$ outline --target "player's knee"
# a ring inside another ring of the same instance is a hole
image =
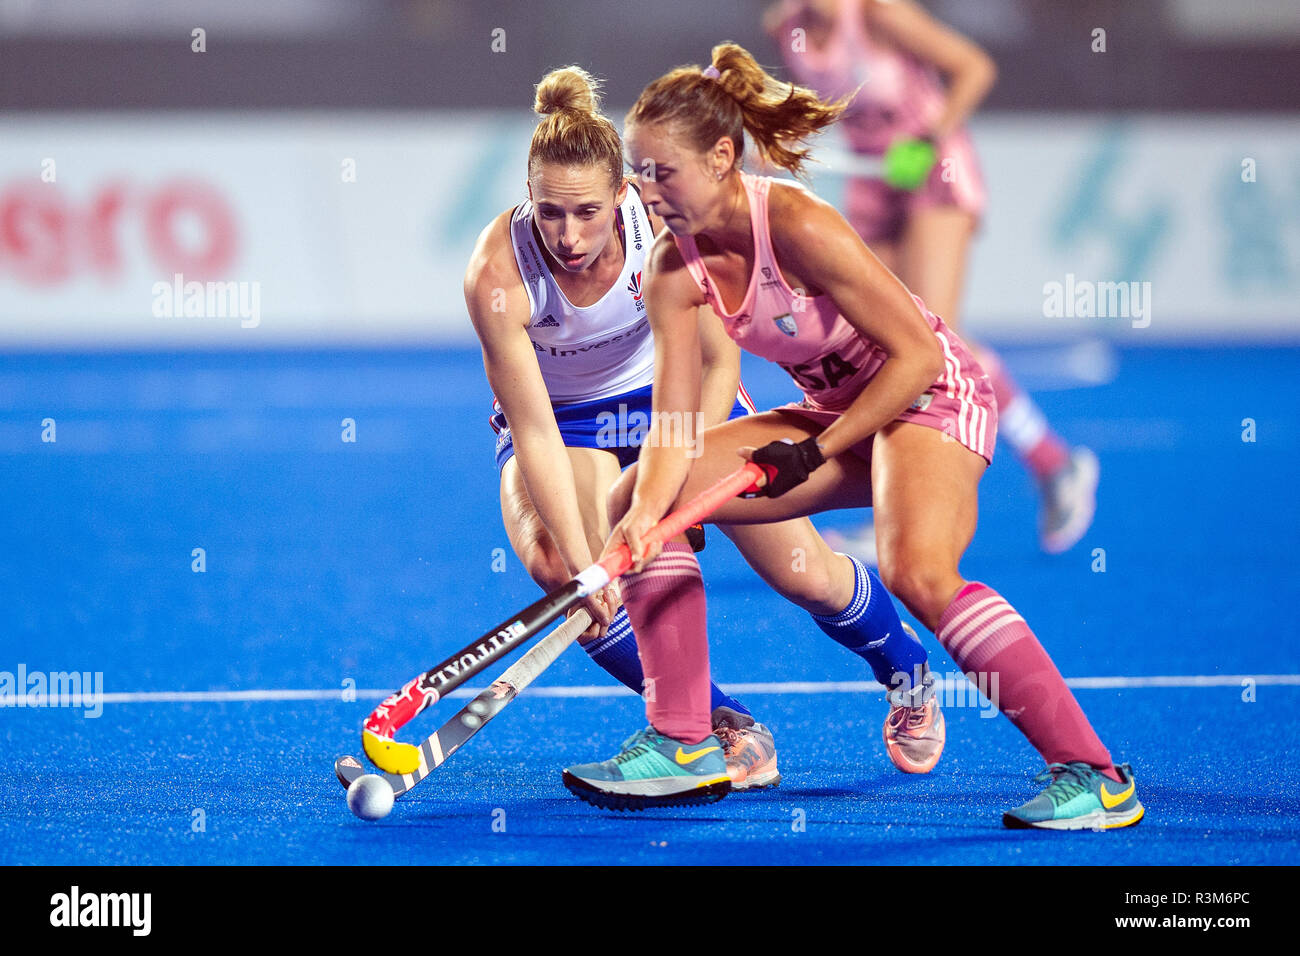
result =
[[[955,572],[917,554],[887,555],[881,553],[879,572],[882,583],[895,596],[915,615],[927,625],[938,620],[951,589],[950,584]]]
[[[630,507],[632,492],[635,484],[636,468],[635,464],[625,471],[611,487],[607,495],[606,501],[607,517],[611,527],[618,523]]]
[[[791,562],[789,569],[782,569],[773,583],[776,589],[788,600],[813,613],[834,613],[842,608],[845,602],[836,600],[836,581],[833,568],[824,562],[810,560],[802,563],[797,555]]]

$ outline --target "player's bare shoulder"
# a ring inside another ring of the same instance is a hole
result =
[[[662,277],[665,282],[670,277],[678,281],[684,276],[689,279],[689,271],[686,266],[685,260],[671,232],[665,227],[658,234],[647,256],[646,267],[649,275]]]
[[[818,252],[839,249],[845,242],[855,246],[861,243],[856,233],[834,206],[795,183],[777,180],[770,186],[768,199],[769,231],[779,261],[792,263],[805,260],[811,255],[816,256]]]
[[[670,231],[665,228],[659,232],[647,255],[646,264],[647,268],[655,273],[668,273],[685,268],[685,262]]]
[[[472,318],[476,325],[491,315],[503,315],[526,324],[528,317],[528,301],[515,257],[511,236],[512,209],[503,212],[492,220],[480,233],[469,261],[464,280],[464,296]]]
[[[473,288],[486,279],[502,279],[512,271],[516,280],[522,282],[514,259],[511,235],[511,222],[514,210],[506,210],[493,219],[479,234],[464,277],[467,297]]]
[[[842,219],[834,206],[819,197],[809,189],[791,181],[775,179],[769,189],[768,198],[769,223],[789,229],[810,222],[822,224],[828,219]]]
[[[669,230],[665,228],[656,238],[647,256],[646,263],[646,295],[662,303],[695,306],[705,304],[707,300],[691,275],[682,254]]]

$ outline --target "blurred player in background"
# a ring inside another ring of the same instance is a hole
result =
[[[850,99],[840,124],[855,155],[883,158],[883,176],[850,178],[846,185],[845,216],[877,257],[954,330],[959,327],[959,310],[970,241],[984,209],[985,191],[974,148],[964,125],[995,82],[996,68],[990,57],[973,42],[939,22],[911,0],[785,0],[767,9],[763,26],[775,40],[795,81],[829,100]],[[1092,522],[1100,467],[1094,453],[1085,447],[1068,448],[1029,396],[1019,388],[992,350],[972,345],[991,380],[998,404],[1000,431],[1037,481],[1041,497],[1039,528],[1042,550],[1058,554],[1076,545]],[[850,540],[828,533],[831,541],[875,563],[875,531],[869,523]]]
[[[644,263],[662,222],[646,212],[637,189],[624,179],[622,145],[614,126],[598,112],[595,86],[585,71],[572,67],[551,72],[536,88],[535,110],[543,116],[531,141],[528,170],[529,201],[502,213],[481,233],[465,278],[464,292],[494,395],[502,518],[513,548],[533,579],[549,593],[591,564],[609,534],[605,496],[624,468],[636,460],[650,418],[655,349],[641,290]],[[833,553],[806,519],[771,525],[723,529],[764,580],[811,615],[824,632],[868,661],[875,677],[892,691],[883,734],[890,759],[904,772],[929,772],[941,755],[945,730],[922,645],[905,628],[876,574],[854,558]],[[710,719],[724,753],[716,755],[720,777],[740,789],[779,782],[773,736],[742,704],[710,683]],[[703,357],[701,429],[751,411],[739,381],[739,352],[708,307],[698,310]],[[645,689],[635,635],[613,585],[585,602],[595,622],[580,639],[592,660],[639,695]],[[683,445],[699,439],[684,422],[684,432],[667,438]]]
[[[622,774],[647,750],[689,752],[709,739],[705,595],[695,557],[681,542],[646,544],[645,534],[667,511],[734,470],[741,455],[766,466],[762,497],[727,502],[713,514],[718,523],[777,522],[837,508],[874,506],[879,534],[881,576],[918,619],[931,629],[964,672],[998,678],[990,698],[1047,761],[1042,794],[1002,816],[1006,826],[1073,829],[1129,826],[1143,818],[1130,767],[1114,763],[1050,658],[1021,615],[993,587],[962,578],[958,564],[976,529],[979,482],[993,454],[998,413],[988,379],[958,336],[884,267],[840,214],[798,184],[742,172],[746,133],[765,160],[798,175],[804,163],[803,140],[833,124],[845,107],[769,77],[745,49],[730,43],[715,47],[709,68],[680,67],[650,84],[626,117],[626,143],[649,209],[661,215],[670,233],[655,244],[647,264],[646,299],[658,349],[653,404],[656,414],[686,414],[699,407],[700,329],[696,311],[707,304],[742,348],[785,367],[805,396],[804,401],[720,424],[708,432],[701,456],[692,460],[674,448],[647,443],[635,469],[619,480],[609,501],[614,527],[605,553],[626,543],[636,563],[623,580],[623,597],[641,640],[641,660],[658,693],[647,705],[648,724],[611,760],[569,767],[563,777],[570,791],[601,807],[612,793],[624,800],[644,782]],[[682,788],[697,770],[681,767]]]

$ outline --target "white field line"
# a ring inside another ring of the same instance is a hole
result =
[[[342,701],[344,690],[340,689],[119,692],[94,694],[60,694],[58,705],[66,707],[90,706],[97,702],[104,704],[141,703],[207,703],[285,701]],[[1300,686],[1300,674],[1260,674],[1250,675],[1110,676],[1066,678],[1067,686],[1080,690],[1115,689],[1241,687],[1249,680],[1256,686]],[[885,688],[875,681],[797,682],[735,683],[719,685],[728,694],[805,694],[881,693]],[[632,691],[620,685],[576,685],[572,686],[530,687],[525,693],[531,696],[563,698],[600,698],[632,695]],[[40,707],[53,705],[37,695],[17,696],[0,696],[0,707]],[[358,699],[384,699],[391,691],[377,689],[359,689],[348,693]],[[941,677],[942,690],[953,691],[967,682],[952,675]],[[447,695],[448,699],[473,697],[483,688],[460,688]]]

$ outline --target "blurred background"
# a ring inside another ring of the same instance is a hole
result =
[[[556,696],[513,706],[409,808],[410,840],[340,826],[342,794],[329,769],[377,700],[537,594],[501,527],[489,388],[460,290],[475,237],[493,217],[523,200],[534,85],[548,69],[576,62],[606,80],[606,110],[618,123],[643,86],[676,64],[706,62],[714,42],[736,39],[783,76],[757,0],[0,0],[0,673],[101,672],[110,705],[96,721],[73,709],[5,709],[0,725],[9,785],[0,784],[0,863],[471,861],[640,858],[656,862],[913,861],[921,839],[939,862],[1295,863],[1300,857],[1296,771],[1277,756],[1300,747],[1300,634],[1286,626],[1300,600],[1293,550],[1300,512],[1300,419],[1289,387],[1300,374],[1300,11],[1298,0],[931,0],[926,7],[991,52],[1000,78],[970,126],[990,195],[967,272],[961,333],[995,346],[1067,442],[1095,450],[1102,468],[1095,524],[1068,553],[1043,555],[1035,538],[1036,482],[1003,446],[981,484],[979,529],[961,571],[997,585],[1035,627],[1115,755],[1135,761],[1152,822],[1064,857],[1051,841],[1002,841],[995,814],[1027,797],[1036,760],[1011,724],[952,707],[944,769],[915,781],[878,767],[879,715],[862,693],[780,694],[776,682],[863,681],[862,661],[819,636],[795,607],[775,599],[718,534],[704,554],[715,679],[752,688],[781,736],[787,784],[763,801],[651,830],[660,847],[567,799],[551,769],[611,748],[639,718],[639,701],[571,649],[528,692]],[[745,385],[764,409],[797,397],[781,369],[746,356]],[[1101,286],[1142,292],[1142,308],[1053,308]],[[499,802],[512,810],[510,848],[480,820]],[[791,840],[787,794],[809,806],[810,834]],[[814,166],[816,190],[838,202],[845,182]],[[1240,747],[1245,703],[1261,747]],[[927,636],[936,672],[956,667]],[[192,831],[196,807],[211,812],[210,833]],[[858,525],[860,511],[824,516]]]
[[[0,0],[0,346],[16,349],[162,349],[206,345],[243,349],[365,345],[434,346],[473,343],[459,290],[476,233],[493,215],[521,200],[533,85],[550,67],[577,62],[606,80],[606,109],[618,122],[644,84],[674,64],[706,62],[712,42],[734,38],[772,67],[781,59],[759,26],[763,4],[749,0],[656,3],[369,0]],[[1300,5],[1291,0],[1143,0],[1059,3],[1054,0],[932,0],[930,10],[991,52],[1001,78],[971,125],[989,188],[988,208],[968,275],[964,326],[993,341],[1053,340],[1082,334],[1137,343],[1204,340],[1291,341],[1300,330]],[[1151,321],[1139,329],[1126,317],[1046,316],[1044,285],[1079,280],[1151,282]],[[189,280],[256,283],[258,319],[167,315],[155,287],[179,273]],[[822,174],[814,184],[833,201],[841,183]]]

